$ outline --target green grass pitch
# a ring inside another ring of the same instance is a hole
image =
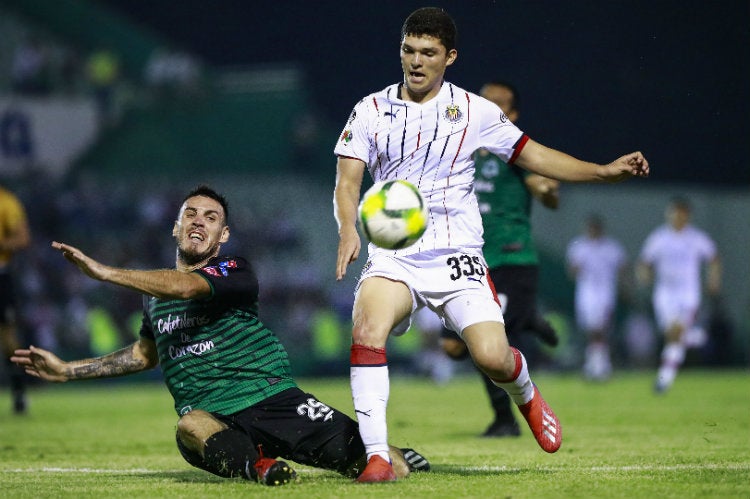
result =
[[[503,498],[750,498],[750,373],[744,370],[712,371],[689,369],[680,374],[671,392],[659,397],[651,392],[652,373],[621,373],[606,384],[589,384],[572,374],[536,373],[535,381],[563,424],[564,440],[559,453],[549,455],[540,450],[526,426],[520,439],[484,439],[477,436],[489,422],[490,410],[480,382],[475,376],[461,376],[440,387],[429,380],[392,376],[388,434],[393,444],[414,447],[430,459],[434,470],[391,484],[360,485],[333,473],[297,466],[299,480],[282,488],[265,487],[241,480],[224,480],[188,466],[179,455],[174,444],[175,415],[168,392],[161,384],[95,381],[34,386],[30,393],[30,412],[25,418],[11,415],[8,391],[0,392],[0,496],[7,498],[132,498],[253,497],[346,498],[358,497]],[[300,379],[301,386],[342,411],[353,414],[347,379]]]

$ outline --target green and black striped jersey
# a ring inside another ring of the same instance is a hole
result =
[[[235,413],[296,385],[292,377],[287,353],[275,334],[258,319],[258,280],[248,262],[241,258],[221,256],[212,259],[202,268],[195,271],[209,282],[213,291],[209,298],[200,300],[164,300],[153,297],[144,297],[144,312],[140,335],[155,341],[165,382],[174,399],[176,412],[181,415],[195,409],[224,414]]]
[[[475,153],[475,189],[484,228],[484,239],[483,254],[490,269],[503,265],[538,265],[538,257],[531,233],[531,223],[532,195],[525,183],[525,177],[529,174],[517,166],[506,163],[502,159],[486,150],[480,150]]]

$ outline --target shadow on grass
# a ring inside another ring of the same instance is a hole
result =
[[[119,473],[118,476],[125,476],[129,477],[155,480],[169,480],[184,483],[218,483],[236,480],[243,481],[242,478],[231,479],[219,477],[200,470],[195,470],[188,469],[184,470],[153,471],[153,472],[136,471],[125,473]]]
[[[555,470],[548,470],[536,468],[507,468],[499,466],[475,467],[477,466],[470,467],[458,465],[433,465],[429,474],[449,474],[461,476],[486,476],[509,475],[520,475],[528,473],[537,476],[541,474],[554,474]]]

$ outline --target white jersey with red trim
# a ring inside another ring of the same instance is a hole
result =
[[[616,240],[608,236],[592,237],[586,235],[574,238],[567,247],[566,258],[568,265],[575,269],[575,302],[576,318],[580,327],[587,330],[601,330],[609,327],[616,304],[619,276],[626,262],[626,253],[623,246]]]
[[[566,257],[568,264],[576,269],[576,288],[577,298],[584,300],[588,297],[603,299],[613,304],[616,299],[619,274],[626,262],[626,254],[623,246],[613,238],[606,236],[595,238],[587,236],[581,236],[573,239],[567,248]]]
[[[363,99],[354,107],[334,151],[338,156],[355,158],[365,162],[374,181],[397,179],[407,180],[417,186],[425,198],[429,211],[429,223],[427,231],[416,244],[395,252],[404,255],[431,250],[451,248],[481,249],[483,242],[483,229],[474,189],[474,168],[473,153],[480,148],[484,148],[509,163],[513,162],[528,139],[505,115],[495,104],[475,94],[462,89],[448,82],[444,82],[438,95],[425,103],[415,103],[399,99],[399,84],[392,85]],[[394,252],[369,245],[369,253]]]
[[[641,260],[653,266],[655,275],[654,292],[655,299],[660,296],[670,297],[697,308],[700,302],[701,294],[701,280],[702,264],[710,261],[716,257],[717,249],[714,241],[703,231],[693,226],[689,225],[678,231],[667,225],[663,225],[654,230],[647,238],[641,252]]]

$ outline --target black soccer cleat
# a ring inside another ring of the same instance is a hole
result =
[[[286,462],[268,458],[260,457],[254,465],[257,475],[258,482],[269,486],[275,486],[287,484],[296,478],[296,473]]]
[[[430,471],[430,465],[427,459],[423,456],[413,449],[409,448],[402,448],[401,450],[403,453],[404,458],[407,463],[410,472],[425,472]]]
[[[520,436],[521,432],[519,425],[515,420],[509,421],[494,420],[488,427],[481,435],[482,437],[491,438],[514,437]]]

